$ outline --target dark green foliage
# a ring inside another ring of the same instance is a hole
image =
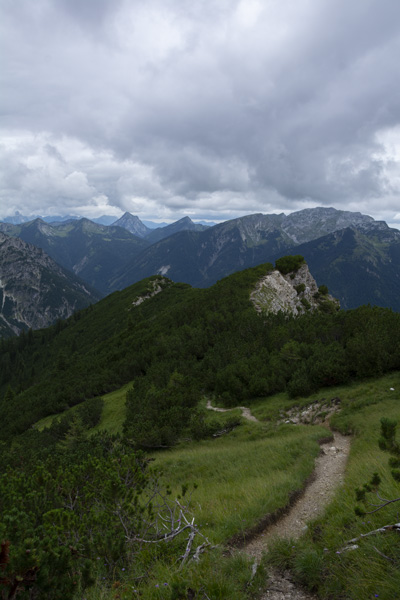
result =
[[[102,433],[88,439],[80,437],[74,445],[59,444],[45,433],[35,433],[25,438],[25,446],[19,449],[25,456],[22,462],[15,461],[15,449],[0,448],[1,469],[0,474],[0,509],[2,517],[0,525],[0,584],[11,594],[13,583],[18,580],[20,589],[18,599],[43,598],[54,600],[77,597],[97,579],[110,584],[120,579],[124,571],[129,569],[130,581],[141,580],[153,563],[171,555],[178,559],[186,546],[187,540],[164,539],[165,529],[159,527],[159,522],[166,523],[178,505],[159,485],[157,474],[149,469],[148,462],[141,453],[134,453],[129,445],[116,438]],[[188,506],[188,487],[182,484],[182,496]],[[35,438],[43,449],[41,457],[35,450]],[[180,528],[179,521],[173,521],[174,532]]]
[[[197,405],[199,397],[191,387],[191,381],[175,372],[171,376],[166,386],[160,389],[153,386],[146,390],[143,385],[138,385],[138,390],[134,388],[127,393],[127,417],[125,429],[125,435],[139,448],[157,448],[168,447],[174,444],[181,431],[191,422],[191,410]]]
[[[381,418],[381,437],[379,441],[379,447],[390,454],[389,465],[391,468],[391,473],[393,478],[400,483],[400,445],[396,438],[396,432],[397,422],[386,418]]]
[[[304,283],[302,283],[294,287],[295,291],[296,289],[297,294],[302,294],[300,293],[304,292],[306,287]]]
[[[389,465],[391,469],[391,475],[396,482],[400,483],[400,445],[396,438],[397,421],[383,417],[380,422],[381,424],[381,436],[379,439],[379,446],[383,451],[387,452],[392,456],[389,460]],[[381,482],[381,479],[378,473],[374,473],[370,481],[364,484],[363,487],[356,490],[356,502],[362,502],[366,507],[368,498],[367,494],[371,492],[376,492]],[[400,497],[391,499],[384,499],[378,495],[378,503],[370,504],[373,509],[369,511],[356,505],[355,513],[359,516],[376,512],[390,504],[400,501]]]
[[[318,293],[321,295],[325,296],[329,294],[329,291],[327,286],[325,285],[320,285],[318,289]]]
[[[307,309],[305,310],[309,310],[311,307],[311,305],[309,301],[305,298],[301,298],[301,304]]]
[[[329,313],[331,314],[336,312],[340,309],[339,308],[336,302],[329,300],[324,300],[319,302],[319,311],[325,313]]]
[[[280,271],[284,275],[293,272],[297,271],[305,262],[304,257],[300,255],[289,255],[278,259],[275,263],[275,268]]]
[[[261,276],[273,267],[267,264],[235,274],[204,290],[196,290],[185,284],[174,284],[159,275],[111,295],[100,302],[45,330],[25,334],[14,340],[3,340],[0,345],[1,424],[0,439],[7,439],[30,428],[40,418],[57,413],[134,381],[133,391],[129,394],[126,434],[141,447],[168,446],[174,443],[192,423],[192,415],[199,398],[205,393],[217,396],[227,407],[285,390],[292,396],[309,394],[324,386],[338,385],[351,379],[374,376],[400,368],[400,345],[395,334],[400,329],[400,315],[389,310],[369,306],[346,312],[334,310],[319,314],[310,312],[298,318],[282,314],[259,317],[249,300],[250,293]],[[139,297],[146,297],[155,286],[163,288],[162,292],[135,305]],[[10,403],[3,400],[9,385],[15,391],[15,397]],[[81,420],[95,423],[92,417],[81,415]]]
[[[105,577],[111,577],[113,568],[128,559],[128,553],[135,552],[134,548],[126,548],[123,534],[117,535],[118,518],[114,514],[116,506],[121,506],[125,502],[132,502],[132,517],[140,524],[140,510],[138,500],[151,481],[146,473],[146,461],[132,453],[128,447],[107,436],[99,436],[72,449],[60,449],[52,443],[46,445],[46,437],[40,436],[45,445],[47,456],[33,464],[30,469],[25,469],[23,465],[10,467],[6,462],[12,462],[12,454],[4,452],[2,458],[0,509],[2,516],[0,528],[0,540],[8,540],[10,547],[7,575],[10,580],[17,576],[23,576],[23,581],[20,598],[45,597],[51,600],[62,600],[85,588],[93,582],[93,573],[98,573],[100,565],[96,558],[101,559],[101,570]],[[36,574],[30,580],[24,575],[30,572]],[[27,440],[31,454],[34,447]]]
[[[82,404],[79,408],[77,412],[82,423],[85,428],[90,429],[94,427],[99,423],[101,416],[104,404],[103,398],[91,398]]]

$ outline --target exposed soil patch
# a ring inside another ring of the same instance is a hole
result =
[[[242,412],[242,416],[248,420],[255,422],[259,422],[258,421],[254,415],[252,415],[250,409],[246,407],[241,407],[243,406],[228,409],[213,407],[210,400],[208,400],[207,405],[207,409],[212,410],[218,412],[228,412],[232,410],[240,409]]]

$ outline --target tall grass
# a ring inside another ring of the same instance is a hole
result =
[[[331,418],[331,425],[344,433],[352,433],[354,437],[344,483],[323,515],[311,523],[305,535],[298,541],[278,541],[267,559],[281,567],[289,567],[301,583],[329,600],[362,600],[366,599],[393,600],[400,597],[400,535],[392,533],[364,539],[354,551],[340,552],[348,540],[385,524],[399,521],[400,503],[361,519],[354,514],[355,498],[354,490],[370,479],[373,472],[378,471],[382,479],[381,491],[386,498],[400,495],[387,467],[388,455],[380,451],[378,445],[380,417],[385,416],[400,420],[400,373],[393,373],[381,378],[350,385],[329,388],[307,398],[289,399],[286,393],[254,401],[250,410],[262,423],[245,423],[230,433],[215,439],[183,443],[171,450],[155,453],[152,457],[155,470],[161,471],[163,480],[171,486],[172,496],[181,494],[183,484],[188,486],[191,509],[202,532],[214,544],[221,544],[220,548],[207,554],[199,564],[188,566],[178,572],[174,565],[162,560],[138,587],[129,582],[129,573],[114,590],[96,588],[84,596],[89,600],[107,600],[139,597],[146,600],[184,598],[194,589],[200,598],[204,592],[212,599],[256,598],[262,584],[258,578],[256,587],[249,585],[252,564],[243,557],[226,558],[220,550],[226,542],[245,533],[266,515],[286,505],[292,492],[301,488],[312,471],[319,449],[318,440],[327,435],[327,430],[319,426],[275,425],[282,413],[295,405],[301,407],[323,398],[340,397],[342,410]],[[125,414],[125,394],[130,385],[106,395],[101,421],[93,431],[105,429],[112,433],[121,432]],[[223,423],[231,416],[239,417],[240,412],[219,413],[206,411],[206,419]],[[37,424],[40,428],[50,425],[52,416]]]
[[[183,483],[191,489],[198,484],[191,497],[198,524],[213,543],[220,543],[246,531],[266,515],[287,504],[291,493],[301,488],[313,469],[315,457],[319,454],[318,440],[327,435],[323,427],[283,426],[275,432],[266,432],[261,425],[243,425],[228,435],[214,440],[204,441],[154,455],[156,468],[162,471],[164,480],[170,484],[173,493],[179,494]]]
[[[383,480],[379,490],[384,498],[400,497],[399,487],[391,476],[388,464],[388,455],[379,449],[378,440],[380,433],[380,418],[384,416],[400,420],[400,374],[393,374],[382,378],[337,390],[337,394],[342,400],[342,411],[332,419],[332,424],[343,432],[353,432],[354,436],[344,484],[338,491],[334,500],[321,517],[311,523],[306,536],[297,542],[278,542],[268,557],[271,561],[290,568],[300,581],[311,589],[317,590],[322,598],[357,600],[376,598],[383,600],[394,600],[400,597],[400,538],[398,534],[389,532],[360,540],[352,550],[343,551],[349,540],[382,526],[399,521],[400,503],[391,505],[381,511],[361,517],[355,515],[355,489],[370,480],[372,474],[377,471]]]

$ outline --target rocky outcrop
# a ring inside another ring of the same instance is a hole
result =
[[[323,424],[329,421],[330,417],[341,409],[341,400],[337,397],[329,399],[322,398],[306,406],[300,407],[295,406],[285,412],[283,411],[280,412],[280,418],[278,421],[278,425],[283,423],[288,424]]]
[[[49,326],[58,319],[68,318],[75,310],[83,308],[98,300],[99,296],[71,273],[62,268],[49,257],[44,251],[17,238],[12,238],[0,232],[0,336],[6,336],[18,334],[22,329],[36,329]]]
[[[331,309],[339,308],[339,302],[328,294],[321,294],[314,279],[309,271],[308,266],[304,263],[296,271],[283,275],[279,270],[274,270],[267,273],[258,283],[255,289],[251,294],[250,298],[258,312],[271,312],[276,314],[281,311],[296,316],[311,310],[318,310],[329,305]]]
[[[144,302],[144,301],[149,299],[161,292],[173,282],[161,276],[155,276],[149,283],[146,292],[143,294],[134,298],[132,302],[133,306],[138,306]]]

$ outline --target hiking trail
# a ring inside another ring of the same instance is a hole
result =
[[[337,487],[343,483],[346,464],[350,449],[351,439],[337,432],[332,432],[333,441],[322,444],[320,455],[316,460],[313,475],[303,493],[285,515],[276,522],[268,527],[249,542],[243,549],[248,555],[254,558],[255,562],[259,563],[263,551],[266,551],[271,540],[275,538],[299,538],[307,527],[307,522],[321,514],[333,498]],[[281,573],[272,569],[269,573],[267,586],[260,600],[317,600],[315,596],[299,587],[293,582],[290,573]],[[243,417],[253,421],[258,421],[246,407],[235,407],[241,409]],[[208,409],[223,412],[235,409],[219,409],[212,406],[209,400],[207,404]]]

